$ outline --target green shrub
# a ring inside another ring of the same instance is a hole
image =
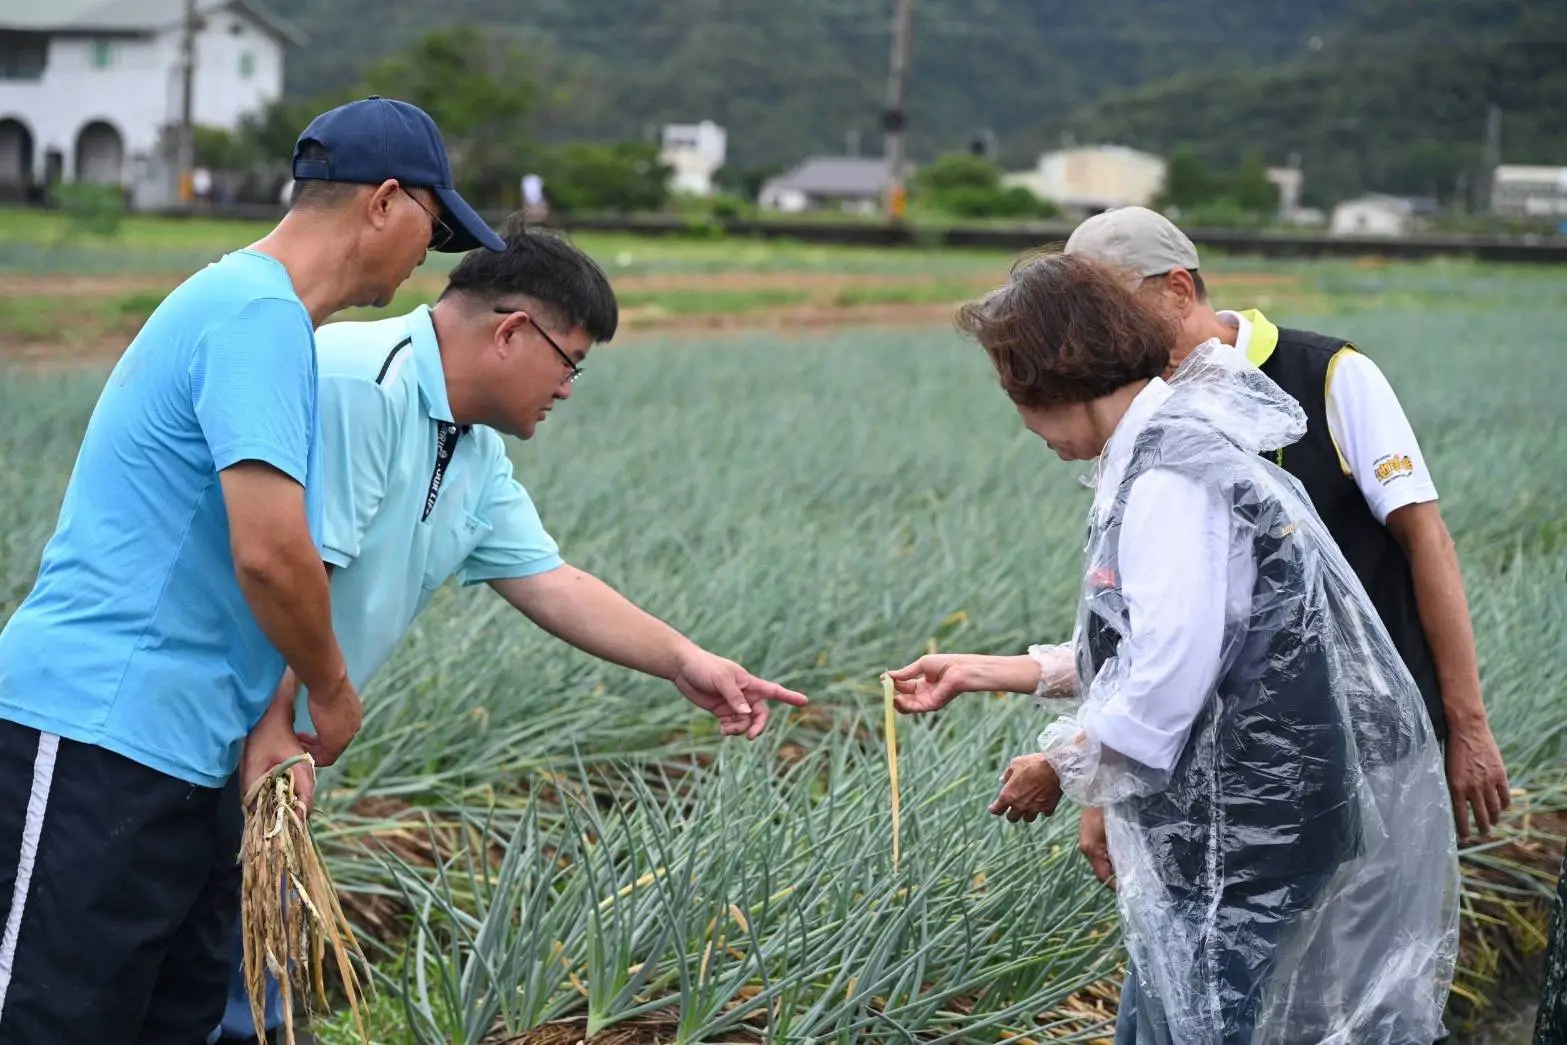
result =
[[[567,212],[647,212],[661,210],[669,200],[668,179],[670,168],[659,160],[656,146],[639,142],[594,143],[572,142],[552,151],[543,163],[546,186],[553,206]]]
[[[932,202],[936,208],[954,217],[978,219],[1011,218],[1043,219],[1057,216],[1060,210],[1051,202],[1037,198],[1024,187],[995,187],[986,188],[958,187],[938,193]]]
[[[952,153],[940,157],[914,175],[911,185],[911,200],[933,214],[959,219],[1048,219],[1059,215],[1059,208],[1019,186],[1009,187],[1002,185],[1002,169],[991,160],[962,153]]]
[[[126,206],[123,191],[117,186],[80,182],[69,182],[56,185],[52,193],[52,200],[69,219],[69,228],[74,233],[112,237],[118,233]]]
[[[711,204],[711,212],[714,217],[723,220],[739,220],[748,218],[752,216],[755,208],[745,200],[739,196],[727,193],[721,193],[713,197]]]

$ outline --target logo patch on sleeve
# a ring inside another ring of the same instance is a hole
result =
[[[1375,462],[1374,473],[1379,483],[1385,485],[1397,479],[1407,477],[1413,473],[1414,467],[1413,461],[1409,456],[1401,454],[1395,454],[1382,457]]]

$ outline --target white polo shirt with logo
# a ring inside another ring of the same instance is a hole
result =
[[[1330,435],[1339,452],[1341,468],[1356,482],[1377,522],[1384,524],[1391,513],[1405,506],[1438,500],[1437,491],[1411,426],[1392,387],[1376,363],[1358,351],[1342,349],[1329,366],[1326,390],[1326,413]],[[1237,330],[1235,345],[1253,365],[1262,366],[1277,345],[1278,328],[1258,310],[1219,311],[1219,318]]]
[[[564,564],[527,491],[517,480],[501,434],[482,425],[459,428],[452,419],[439,349],[429,307],[421,306],[410,313],[378,321],[329,323],[316,332],[322,429],[324,517],[321,557],[334,567],[331,584],[333,624],[354,686],[362,689],[383,664],[434,593],[454,575],[462,585],[536,575]]]

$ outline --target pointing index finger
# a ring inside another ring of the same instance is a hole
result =
[[[807,706],[810,702],[807,696],[776,683],[752,676],[746,682],[744,688],[760,700],[773,700],[796,707]]]

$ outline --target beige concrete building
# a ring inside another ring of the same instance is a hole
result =
[[[1163,187],[1166,165],[1161,157],[1118,145],[1095,145],[1063,149],[1042,155],[1035,169],[1003,175],[1004,185],[1024,187],[1038,197],[1068,208],[1101,209],[1131,205],[1148,206]]]

